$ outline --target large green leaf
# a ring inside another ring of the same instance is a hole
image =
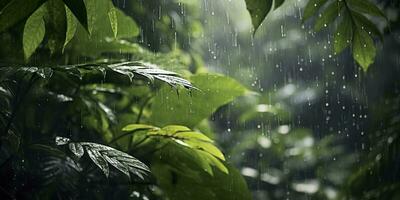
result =
[[[157,179],[158,183],[162,189],[170,199],[179,200],[184,200],[188,199],[195,200],[248,200],[252,199],[251,194],[248,189],[245,181],[239,172],[231,166],[227,165],[229,173],[223,173],[217,170],[212,177],[204,172],[200,174],[198,179],[196,179],[186,176],[180,172],[170,168],[162,163],[155,163],[152,167],[152,171]]]
[[[311,17],[315,15],[318,11],[327,1],[328,0],[309,0],[304,10],[303,15],[303,21],[305,21],[309,19]]]
[[[167,87],[162,88],[156,95],[152,104],[152,114],[150,118],[150,123],[160,126],[164,126],[168,124],[175,124],[184,125],[189,127],[193,127],[199,123],[203,119],[208,117],[220,107],[223,105],[228,103],[237,97],[243,95],[245,95],[248,90],[235,80],[225,76],[217,74],[197,74],[190,77],[190,80],[195,87],[199,88],[199,91],[194,90],[190,93],[182,89],[178,90],[179,95],[174,91]]]
[[[354,30],[353,47],[352,46],[353,56],[354,58],[364,71],[367,71],[368,67],[373,63],[376,55],[376,49],[373,41],[371,37],[365,30],[361,29],[356,29],[358,30]]]
[[[23,20],[27,18],[47,0],[28,0],[30,1],[23,0],[10,0],[7,5],[4,6],[0,11],[0,32],[1,32],[7,29]]]
[[[314,28],[315,31],[319,31],[324,27],[326,27],[338,17],[343,7],[343,3],[339,1],[334,1],[330,4],[329,4],[327,8],[323,11],[319,17],[317,17]]]
[[[44,14],[44,10],[45,11],[43,7],[41,7],[32,14],[28,19],[25,24],[23,34],[23,47],[25,59],[28,60],[30,57],[41,43],[42,42],[45,35],[45,23],[43,19]]]
[[[353,35],[353,31],[352,20],[348,15],[347,12],[338,26],[336,32],[334,36],[334,51],[337,55],[338,54],[341,52],[351,44]]]
[[[246,4],[246,7],[251,17],[251,19],[254,29],[255,32],[260,25],[271,9],[271,8],[273,4],[273,0],[245,0]]]
[[[351,8],[360,12],[370,15],[381,17],[387,19],[386,15],[373,3],[368,0],[347,0],[346,3],[348,3]]]
[[[132,132],[132,134],[137,134],[140,130],[144,131],[145,137],[146,139],[156,141],[162,148],[161,156],[165,159],[171,154],[166,152],[173,152],[175,158],[180,159],[184,159],[188,153],[190,155],[186,162],[194,163],[189,170],[193,168],[199,168],[201,172],[204,170],[211,175],[213,174],[213,170],[210,168],[213,166],[223,172],[228,173],[228,170],[222,162],[225,158],[221,151],[212,143],[215,142],[205,135],[199,132],[195,132],[185,126],[173,125],[166,126],[162,128],[154,127],[149,125],[135,124],[131,124],[122,129],[128,132]],[[175,167],[185,171],[185,168],[174,162],[170,162],[169,164]],[[160,148],[154,145],[150,145],[154,148]],[[169,144],[167,147],[163,144]],[[182,156],[182,158],[178,157]]]

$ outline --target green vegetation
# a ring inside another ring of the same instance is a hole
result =
[[[315,127],[296,124],[310,99],[304,100],[305,96],[317,99],[323,91],[301,85],[295,86],[289,82],[285,87],[258,92],[249,86],[221,73],[210,72],[206,67],[202,48],[196,41],[204,40],[205,23],[201,15],[201,0],[157,0],[153,1],[131,0],[124,1],[98,0],[0,0],[0,155],[0,199],[193,199],[197,200],[296,199],[394,199],[399,198],[399,116],[398,79],[394,84],[395,89],[385,93],[384,99],[371,104],[371,124],[368,137],[359,138],[364,146],[366,142],[371,150],[362,153],[350,151],[344,138],[332,134],[317,138]],[[398,10],[398,2],[384,6],[365,0],[309,0],[299,20],[303,25],[314,18],[314,32],[323,31],[327,28],[333,32],[332,47],[334,56],[341,54],[351,55],[361,68],[366,79],[379,52],[374,39],[384,40],[388,25],[398,23],[388,17],[383,7]],[[290,1],[278,0],[244,0],[243,5],[248,11],[253,27],[250,35],[254,36],[271,12],[279,12]],[[243,60],[244,54],[236,56],[233,60]]]

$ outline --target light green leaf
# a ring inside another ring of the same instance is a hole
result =
[[[128,132],[132,131],[147,130],[154,129],[158,129],[158,127],[150,126],[152,125],[138,124],[130,124],[126,126],[122,129],[122,131],[126,131]]]
[[[32,14],[28,19],[25,24],[23,34],[23,47],[25,59],[28,60],[30,57],[41,43],[42,42],[45,35],[45,24],[43,18],[44,14],[44,10],[42,6]]]
[[[69,8],[67,7],[65,8],[66,12],[66,16],[67,26],[65,40],[63,47],[63,52],[65,48],[65,47],[70,41],[74,36],[76,32],[77,25],[75,16],[73,14]]]
[[[113,32],[115,38],[117,37],[118,31],[118,22],[117,13],[116,9],[111,1],[110,0],[109,6],[108,15],[111,26],[111,28]]]
[[[303,22],[307,20],[311,17],[315,15],[318,11],[327,1],[328,0],[309,0],[304,10],[303,15]]]
[[[319,17],[317,17],[314,28],[315,31],[319,31],[324,27],[326,27],[338,17],[343,7],[343,2],[339,1],[333,1],[321,14]]]
[[[264,19],[270,11],[273,3],[273,0],[245,0],[246,6],[247,9],[251,17],[251,19],[254,29],[255,32]]]
[[[184,125],[189,127],[193,127],[199,123],[203,119],[208,117],[220,107],[223,105],[228,103],[233,100],[238,96],[245,95],[248,90],[235,80],[225,76],[217,74],[195,74],[189,80],[201,91],[194,90],[190,93],[182,89],[178,89],[179,95],[174,91],[167,87],[163,87],[157,94],[154,99],[152,106],[152,114],[150,117],[150,123],[159,126],[164,126],[168,124],[175,124]]]
[[[0,32],[1,32],[9,28],[19,22],[27,18],[45,2],[45,0],[28,0],[30,1],[22,0],[10,0],[0,11]]]
[[[345,14],[341,22],[338,26],[336,32],[334,36],[334,52],[337,54],[341,53],[341,52],[351,44],[353,35],[353,30],[352,21],[349,15],[347,14]]]
[[[367,71],[369,66],[373,63],[376,55],[376,49],[373,41],[369,34],[364,30],[360,29],[356,29],[354,33],[353,44],[353,49],[352,47],[353,53],[353,57],[362,68],[365,71]]]
[[[87,5],[86,6],[83,0],[63,0],[63,1],[65,4],[75,16],[83,27],[87,30],[88,30],[88,21],[86,7],[91,6],[91,4]]]
[[[121,24],[123,26],[118,26],[117,33],[118,31],[117,37],[120,38],[132,38],[138,36],[140,31],[139,28],[139,27],[134,20],[130,17],[124,14],[121,10],[117,9],[115,9],[117,18],[118,24]]]

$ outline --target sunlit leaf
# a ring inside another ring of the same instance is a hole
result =
[[[242,95],[245,95],[248,90],[238,82],[226,76],[215,74],[197,74],[190,77],[190,80],[200,91],[194,90],[190,93],[184,90],[179,90],[179,95],[174,91],[167,87],[162,88],[155,96],[152,106],[152,114],[150,118],[150,123],[160,126],[164,126],[168,124],[178,124],[192,127],[199,123],[203,119],[208,117],[220,107],[225,104]]]
[[[23,34],[23,47],[25,59],[28,60],[38,47],[40,45],[44,38],[45,34],[45,24],[43,18],[45,10],[42,6],[41,8],[37,9],[28,19],[25,24]]]
[[[65,47],[70,41],[74,36],[76,32],[77,25],[76,20],[72,13],[70,9],[66,7],[65,9],[66,11],[66,16],[67,26],[65,40],[63,47],[63,51]]]
[[[376,49],[373,41],[371,37],[366,31],[361,29],[358,29],[354,31],[353,45],[352,49],[353,53],[353,57],[362,68],[365,71],[367,71],[368,67],[373,63],[376,55]]]
[[[108,15],[111,26],[112,32],[113,30],[114,37],[117,37],[118,31],[118,22],[117,13],[116,9],[112,3],[113,2],[108,3],[110,4],[108,12]]]

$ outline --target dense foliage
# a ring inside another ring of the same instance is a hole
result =
[[[312,197],[324,199],[330,189],[341,190],[340,198],[397,198],[398,194],[398,172],[392,177],[386,174],[388,170],[397,170],[398,166],[390,166],[399,152],[398,127],[398,97],[391,98],[394,108],[381,115],[389,116],[384,134],[371,134],[371,142],[376,141],[376,149],[366,156],[362,167],[356,170],[351,168],[355,155],[346,153],[343,146],[337,146],[341,141],[331,136],[314,142],[312,130],[306,128],[281,125],[296,113],[289,108],[287,101],[296,94],[285,92],[285,87],[280,91],[261,94],[253,92],[234,79],[221,74],[208,72],[203,65],[200,51],[193,42],[203,34],[198,9],[200,2],[193,0],[122,1],[100,0],[0,0],[0,130],[0,197],[6,199],[197,199],[244,199],[260,198],[258,180],[274,185],[268,198],[279,199],[289,196],[297,199],[305,197],[299,193],[314,193],[319,190],[295,181],[298,174],[313,171],[316,177],[324,179],[323,190]],[[366,71],[374,61],[376,53],[374,37],[384,38],[383,31],[378,28],[371,16],[390,23],[383,11],[372,2],[358,0],[310,0],[304,10],[303,22],[315,16],[315,32],[339,20],[333,39],[334,53],[338,54],[350,47],[355,61]],[[241,143],[235,144],[220,140],[212,124],[216,112],[225,112],[226,105],[240,98],[241,104],[234,104],[239,129],[245,134],[230,136],[240,138]],[[286,2],[282,0],[267,1],[245,0],[255,30],[271,10],[278,10]],[[256,132],[260,127],[248,128],[246,124],[258,124],[266,123],[275,130],[268,136]],[[251,168],[242,168],[255,163],[266,171],[255,175]],[[339,166],[324,166],[323,160],[342,159]],[[335,177],[334,171],[341,166],[347,177]],[[290,195],[285,194],[282,188],[292,184],[295,191]],[[384,178],[384,185],[380,188],[373,187],[373,183]],[[272,169],[285,167],[285,173]],[[373,169],[377,176],[368,176]],[[243,154],[250,155],[247,159],[241,159]]]

